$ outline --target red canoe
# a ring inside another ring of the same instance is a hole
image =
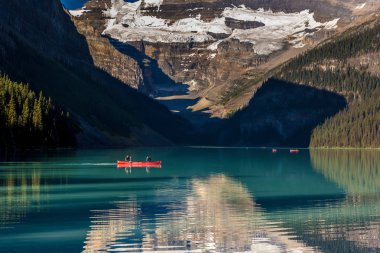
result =
[[[135,162],[121,161],[117,161],[117,167],[161,167],[162,163],[162,161],[158,161],[144,162]]]
[[[290,153],[299,153],[300,151],[301,150],[295,149],[290,149]]]

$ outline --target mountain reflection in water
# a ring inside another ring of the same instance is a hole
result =
[[[277,222],[271,222],[265,219],[264,213],[244,186],[236,181],[224,175],[220,174],[211,176],[205,179],[192,179],[189,183],[190,191],[171,188],[157,190],[154,202],[158,202],[158,207],[153,203],[148,209],[141,206],[136,198],[128,198],[114,203],[115,208],[107,210],[92,210],[91,228],[88,233],[83,252],[115,251],[132,252],[136,251],[143,252],[164,252],[168,251],[205,252],[281,252],[300,249],[304,252],[313,250],[302,244],[289,238]],[[169,200],[173,194],[183,201],[161,201],[165,199]]]

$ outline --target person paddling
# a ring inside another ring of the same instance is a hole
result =
[[[150,156],[147,156],[146,158],[146,162],[151,162],[152,160]]]
[[[131,160],[131,156],[130,155],[126,155],[125,157],[125,161],[130,162]]]

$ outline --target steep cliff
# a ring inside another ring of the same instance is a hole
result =
[[[165,145],[175,142],[181,142],[190,126],[182,119],[172,115],[165,107],[130,88],[120,81],[101,70],[96,66],[85,38],[78,33],[69,15],[63,8],[58,0],[43,0],[7,1],[1,0],[0,17],[0,69],[2,73],[6,73],[14,80],[22,81],[30,84],[32,89],[36,91],[41,91],[73,115],[80,124],[81,132],[77,139],[81,145]]]
[[[71,19],[75,22],[75,25],[80,33],[85,36],[89,50],[95,65],[115,77],[119,79],[128,85],[136,89],[138,89],[143,83],[143,79],[140,67],[135,60],[127,55],[120,52],[110,43],[108,39],[101,36],[104,29],[104,21],[103,12],[107,10],[107,6],[111,6],[111,0],[96,2],[91,2],[87,3],[87,8],[91,9],[91,12],[86,13],[85,18],[81,15],[75,16]]]

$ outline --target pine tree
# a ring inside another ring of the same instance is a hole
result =
[[[8,107],[7,118],[8,116],[7,123],[9,127],[14,127],[17,123],[17,118],[18,120],[16,109],[16,104],[14,99],[13,96],[10,99],[10,101]]]
[[[38,100],[34,103],[33,110],[33,117],[32,115],[33,126],[35,129],[42,130],[43,127],[42,122],[42,110],[40,100]]]

